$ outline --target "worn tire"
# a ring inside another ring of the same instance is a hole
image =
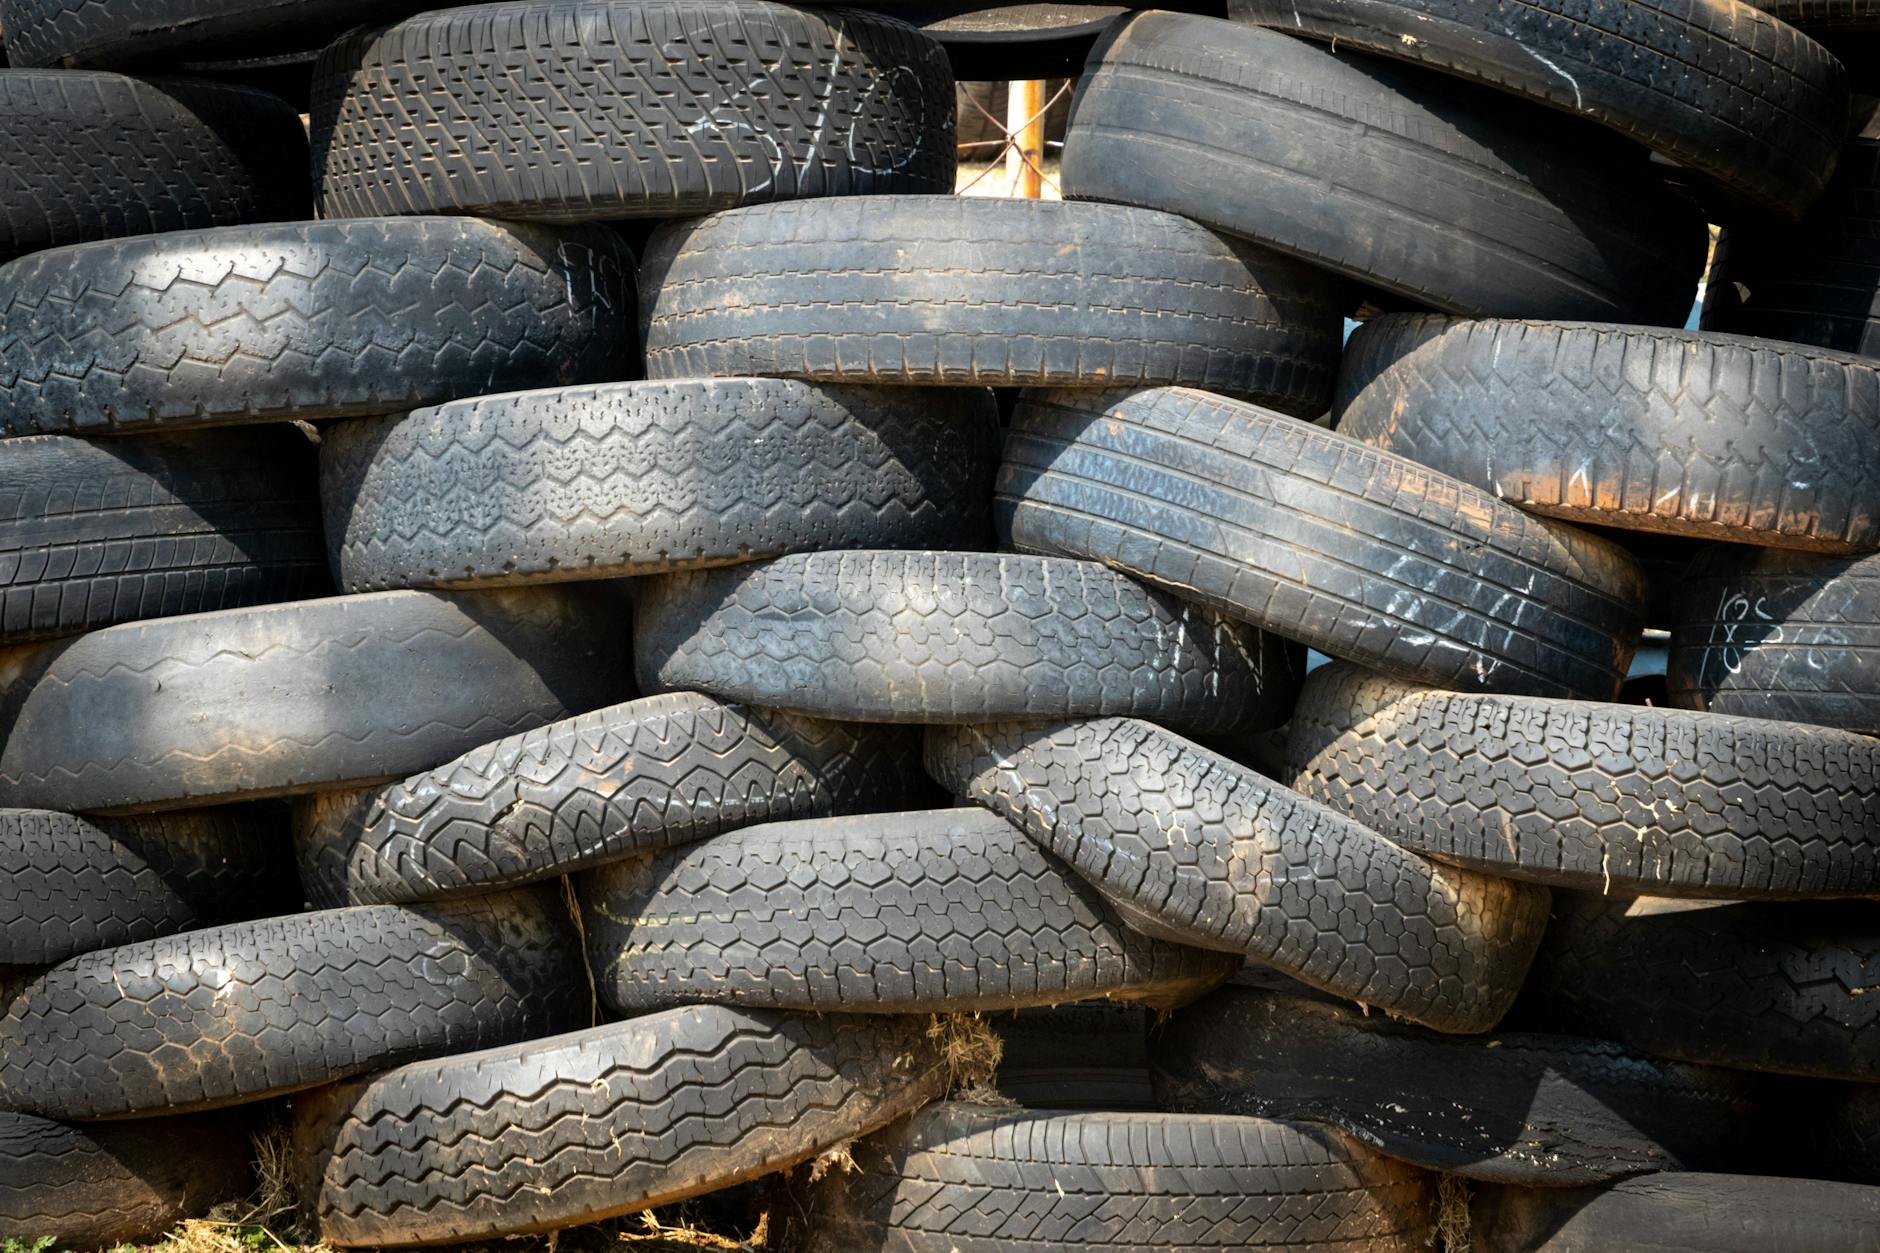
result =
[[[16,996],[0,1026],[0,1107],[49,1117],[91,1119],[208,1108],[262,1099],[429,1056],[483,1048],[570,1029],[586,1017],[589,1003],[572,924],[557,892],[545,887],[445,904],[367,907],[311,913],[204,930],[81,956],[37,976]]]
[[[631,254],[616,235],[602,227],[553,228],[452,218],[278,224],[89,244],[26,258],[0,269],[0,434],[113,432],[397,412],[466,395],[620,377],[636,372]]]
[[[385,20],[417,8],[420,0],[394,0],[390,5],[363,0],[263,0],[118,0],[114,4],[91,0],[0,0],[0,21],[6,29],[7,53],[16,65],[75,67],[113,67],[262,59],[266,53],[293,53],[320,46],[355,23]]]
[[[1880,1188],[1812,1180],[1737,1175],[1668,1173],[1628,1180],[1601,1188],[1571,1189],[1475,1188],[1469,1207],[1470,1246],[1484,1253],[1602,1253],[1606,1250],[1702,1250],[1706,1253],[1874,1253],[1880,1246]]]
[[[829,722],[717,701],[683,691],[612,706],[475,748],[452,762],[379,789],[320,792],[300,802],[294,826],[302,879],[315,905],[396,903],[525,883],[704,839],[739,827],[773,821],[910,807],[931,794],[920,768],[918,731]]]
[[[603,585],[567,587],[456,594],[401,592],[300,602],[137,623],[0,653],[0,784],[12,805],[86,812],[163,808],[294,793],[393,778],[433,767],[476,745],[620,699],[632,691],[619,594]]]
[[[1174,215],[1126,206],[948,196],[853,199],[837,203],[768,205],[665,226],[649,242],[642,266],[649,376],[778,374],[841,382],[994,386],[1138,386],[1180,384],[1249,398],[1309,418],[1325,411],[1339,352],[1341,282],[1300,262],[1220,235]]]
[[[1832,29],[1880,29],[1880,4],[1873,0],[1753,0],[1754,7],[1803,30]]]
[[[929,730],[927,768],[946,788],[1004,817],[1091,882],[1134,928],[1149,935],[1253,958],[1313,986],[1446,1032],[1491,1029],[1512,1002],[1547,921],[1546,891],[1426,861],[1312,801],[1152,724],[1122,718],[1040,726],[1009,724]]]
[[[797,555],[755,565],[645,579],[636,598],[635,637],[640,678],[647,691],[690,687],[730,700],[782,708],[812,716],[888,722],[956,722],[1130,714],[1204,732],[1271,726],[1286,717],[1299,676],[1298,657],[1289,645],[1086,562],[997,554],[861,552]]]
[[[961,808],[785,822],[731,832],[696,845],[588,870],[577,878],[589,962],[602,1005],[628,1016],[692,1002],[836,1012],[903,1013],[990,1011],[1102,998],[1170,1007],[1194,998],[1229,976],[1237,964],[1226,956],[1138,935],[1091,888],[1003,821],[982,811]]]
[[[988,1024],[1000,1040],[1001,1054],[990,1085],[1005,1099],[1028,1109],[1108,1111],[1151,1111],[1156,1109],[1147,1060],[1148,1031],[1159,1015],[1143,1005],[1105,1001],[1086,1001],[1018,1010],[993,1017]]]
[[[1020,550],[1093,559],[1311,647],[1411,679],[1472,690],[1610,698],[1619,687],[1642,625],[1645,585],[1632,559],[1616,545],[1501,504],[1482,491],[1355,440],[1245,404],[1180,388],[1132,393],[1030,392],[1014,416],[997,485],[995,516],[1002,533]]]
[[[940,45],[899,21],[853,10],[804,11],[755,0],[514,0],[421,14],[390,28],[358,30],[325,48],[316,67],[311,114],[313,165],[323,216],[456,212],[525,220],[568,221],[692,216],[770,200],[823,196],[953,192],[956,165],[953,78]]]
[[[1776,547],[1844,552],[1880,549],[1880,472],[1865,454],[1880,440],[1880,362],[1789,344],[1707,333],[1609,325],[1460,320],[1433,315],[1389,315],[1369,322],[1354,334],[1342,363],[1335,412],[1340,432],[1460,479],[1530,511],[1586,524]]]
[[[320,474],[334,567],[347,592],[418,586],[488,586],[573,578],[612,578],[735,563],[805,550],[892,547],[982,548],[991,536],[987,503],[998,454],[997,409],[985,391],[884,390],[767,379],[685,380],[518,393],[458,402],[405,417],[350,421],[326,432]]]

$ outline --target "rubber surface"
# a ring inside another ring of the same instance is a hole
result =
[[[643,254],[648,376],[780,374],[844,382],[1005,386],[1142,386],[1174,383],[1242,396],[1309,418],[1325,411],[1338,356],[1343,283],[1298,261],[1217,234],[1174,215],[1125,206],[964,197],[872,197],[833,203],[769,205],[663,226]]]
[[[163,437],[95,443],[59,435],[6,440],[0,462],[0,641],[12,643],[64,635],[131,621],[320,596],[331,592],[320,517],[313,446],[298,430],[275,428],[198,437]]]
[[[47,252],[0,268],[0,434],[112,432],[393,412],[483,392],[624,377],[636,372],[631,255],[617,235],[601,227],[549,228],[454,218],[284,224],[175,234]]]
[[[889,547],[983,548],[991,535],[987,503],[998,454],[997,409],[985,391],[884,390],[767,379],[685,380],[526,392],[458,402],[405,417],[354,421],[327,430],[322,447],[322,486],[334,567],[348,592],[418,586],[486,586],[571,578],[607,578],[733,563],[805,550]]]
[[[358,30],[326,47],[317,64],[310,112],[314,175],[324,217],[445,212],[552,221],[692,216],[762,201],[820,196],[952,192],[955,172],[953,77],[941,45],[902,23],[854,10],[804,11],[755,0],[512,0],[424,14],[383,30]]]
[[[1880,1184],[1880,1086],[1864,1084],[1821,1084],[1822,1132],[1811,1173],[1818,1177],[1871,1185]]]
[[[1203,732],[1271,726],[1286,717],[1299,676],[1298,654],[1283,642],[1141,586],[1093,563],[997,554],[859,552],[798,555],[749,566],[657,577],[641,583],[635,602],[636,662],[645,689],[695,688],[720,697],[825,717],[894,722],[980,722],[1006,717],[1045,718],[1128,713]]]
[[[1436,309],[1473,316],[1580,318],[1677,325],[1686,318],[1705,252],[1701,215],[1667,190],[1642,151],[1586,122],[1411,66],[1323,48],[1276,32],[1197,16],[1148,12],[1118,25],[1098,43],[1078,88],[1059,180],[1066,197],[1147,205],[1270,245]]]
[[[612,706],[477,747],[448,764],[377,789],[321,792],[300,802],[295,821],[296,844],[308,895],[318,905],[389,903],[451,895],[548,878],[611,860],[657,851],[756,823],[909,807],[933,795],[920,766],[917,730],[834,723],[717,701],[682,691]]]
[[[1311,647],[1411,679],[1471,690],[1611,698],[1636,645],[1646,592],[1630,556],[1610,542],[1524,513],[1472,487],[1355,440],[1251,406],[1187,389],[1156,389],[1133,393],[1031,392],[1013,415],[994,511],[1002,534],[1020,550],[1094,559]]]
[[[574,586],[455,595],[401,592],[298,602],[112,627],[73,639],[0,651],[0,785],[13,805],[85,812],[161,808],[302,792],[392,778],[433,767],[477,745],[631,695],[623,609],[616,588]]]
[[[1672,1173],[1629,1180],[1600,1189],[1479,1188],[1470,1205],[1471,1246],[1485,1253],[1590,1253],[1617,1248],[1658,1251],[1701,1249],[1708,1253],[1814,1253],[1829,1249],[1852,1253],[1871,1253],[1880,1246],[1880,1188],[1819,1181],[1733,1175]]]
[[[996,816],[967,808],[796,821],[735,831],[687,848],[607,865],[577,877],[588,955],[602,1005],[627,1017],[688,1002],[718,1002],[756,1008],[903,1013],[990,1011],[1101,998],[1169,1007],[1193,999],[1233,973],[1232,958],[1135,934],[1090,887]]]
[[[1019,1010],[994,1016],[989,1024],[1001,1043],[1000,1059],[991,1083],[1001,1096],[1025,1108],[1103,1111],[1156,1110],[1148,1067],[1147,1036],[1159,1014],[1141,1005],[1103,1001],[1088,1001]]]
[[[1880,5],[1871,0],[1754,0],[1755,7],[1781,20],[1806,30],[1844,28],[1855,29],[1870,29],[1880,25]]]
[[[1342,362],[1335,411],[1340,432],[1468,482],[1527,510],[1587,524],[1778,547],[1843,552],[1880,548],[1880,473],[1864,454],[1880,437],[1880,363],[1846,354],[1736,336],[1589,323],[1473,322],[1434,315],[1385,315],[1356,330]]]
[[[699,1005],[514,1047],[406,1066],[362,1083],[334,1086],[295,1102],[295,1139],[301,1183],[327,1242],[338,1245],[400,1245],[530,1233],[663,1205],[790,1166],[909,1113],[944,1090],[947,1074],[939,1042],[920,1019],[808,1016]]]
[[[7,53],[16,65],[87,67],[174,64],[192,59],[253,58],[262,53],[317,47],[352,25],[399,16],[415,7],[417,0],[394,0],[390,5],[357,0],[119,0],[0,0],[0,21],[7,31]]]
[[[37,976],[16,996],[0,1026],[0,1107],[52,1117],[90,1119],[205,1108],[257,1100],[430,1056],[487,1047],[569,1029],[587,1016],[589,1003],[571,922],[559,894],[545,887],[448,904],[325,911],[210,929],[81,956]]]
[[[927,769],[945,786],[1013,823],[1095,885],[1136,931],[1251,958],[1331,993],[1443,1031],[1481,1031],[1493,1027],[1513,1000],[1546,922],[1549,897],[1544,890],[1425,861],[1316,803],[1154,725],[1124,718],[1081,723],[933,728],[927,735]]]

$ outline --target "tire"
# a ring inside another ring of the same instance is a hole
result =
[[[1255,729],[1283,721],[1296,689],[1300,663],[1289,646],[1088,563],[997,554],[857,552],[800,555],[743,567],[645,579],[636,600],[635,638],[641,683],[648,691],[693,688],[719,697],[823,717],[886,722],[962,722],[1129,713],[1200,731]]]
[[[0,1106],[47,1117],[93,1119],[212,1108],[271,1097],[430,1056],[488,1047],[571,1029],[589,1010],[571,922],[552,888],[446,904],[325,911],[199,931],[81,956],[37,976],[16,996],[0,1026]]]
[[[1501,696],[1465,696],[1408,686],[1340,664],[1320,668],[1307,680],[1289,726],[1288,775],[1293,787],[1407,849],[1488,874],[1589,892],[1723,899],[1880,896],[1880,743],[1869,737],[1784,723],[1639,706]]]
[[[1155,1091],[1162,1108],[1191,1114],[1247,1116],[1327,1125],[1393,1158],[1472,1179],[1537,1186],[1575,1186],[1657,1171],[1742,1168],[1755,1151],[1754,1126],[1766,1092],[1754,1079],[1727,1070],[1654,1061],[1607,1042],[1509,1031],[1487,1039],[1442,1036],[1318,999],[1229,986],[1180,1011],[1151,1041]]]
[[[1871,551],[1880,546],[1880,469],[1869,471],[1865,453],[1880,437],[1880,362],[1788,344],[1705,333],[1605,325],[1460,320],[1431,315],[1391,315],[1368,322],[1354,334],[1342,364],[1336,413],[1340,432],[1477,486],[1522,509],[1585,524],[1776,547],[1836,552]]]
[[[1801,722],[1873,734],[1880,733],[1880,557],[1835,558],[1719,547],[1698,558],[1680,586],[1680,613],[1672,625],[1666,687],[1673,705],[1723,714]]]
[[[0,458],[0,510],[6,518],[4,551],[0,551],[0,643],[21,643],[141,620],[322,596],[331,592],[319,510],[313,447],[298,430],[268,429],[195,438],[160,437],[98,444],[61,435],[7,440]]]
[[[107,433],[396,412],[483,391],[585,382],[635,371],[631,253],[604,227],[549,229],[456,218],[279,224],[84,245],[27,258],[0,270],[0,434]]]
[[[1822,192],[1849,122],[1847,72],[1829,51],[1792,28],[1742,3],[1694,5],[1684,0],[1530,0],[1490,7],[1473,0],[1300,0],[1230,0],[1230,17],[1404,61],[1472,81],[1599,123],[1718,186],[1723,194],[1717,211],[1798,219]]]
[[[1315,1253],[1412,1253],[1433,1240],[1432,1188],[1426,1176],[1325,1132],[1261,1120],[1136,1113],[1035,1114],[950,1103],[937,1105],[855,1147],[856,1172],[830,1171],[805,1199],[810,1253],[1019,1253],[1024,1250],[1101,1249],[1115,1253],[1232,1248],[1280,1248]]]
[[[1666,189],[1641,151],[1585,122],[1410,66],[1358,55],[1339,55],[1273,31],[1196,16],[1149,12],[1119,24],[1097,45],[1077,91],[1060,179],[1066,197],[1138,204],[1181,214],[1218,230],[1255,240],[1440,310],[1472,316],[1574,318],[1680,325],[1690,306],[1705,253],[1701,215]]]
[[[1880,27],[1880,4],[1872,0],[1754,0],[1754,6],[1780,20],[1805,30],[1830,29],[1870,30]]]
[[[1002,1098],[1029,1109],[1104,1111],[1152,1111],[1156,1109],[1147,1060],[1148,1032],[1157,1015],[1143,1006],[1105,1001],[1091,1001],[1019,1010],[993,1018],[989,1024],[1001,1042],[1001,1057],[991,1084]]]
[[[133,79],[110,73],[0,69],[0,262],[33,252],[92,240],[308,217],[311,211],[306,140],[297,115],[277,98],[252,90],[181,79]]]
[[[1546,891],[1428,862],[1317,804],[1147,722],[1105,719],[1077,724],[1036,726],[1013,724],[929,730],[927,768],[944,787],[1008,820],[1089,881],[1135,930],[1154,937],[1249,957],[1322,990],[1446,1032],[1492,1029],[1512,1002],[1547,921]]]
[[[385,20],[411,9],[416,0],[397,0],[390,6],[357,0],[273,0],[262,5],[245,0],[142,0],[106,5],[84,0],[0,0],[0,21],[6,28],[8,53],[17,65],[76,67],[113,67],[172,64],[191,59],[245,57],[317,47],[356,23]]]
[[[1230,975],[1237,964],[1220,955],[1135,935],[1099,896],[1003,821],[979,810],[955,809],[786,822],[731,832],[696,845],[585,871],[577,880],[590,966],[602,1005],[625,1017],[694,1002],[825,1012],[912,1013],[978,1012],[1103,998],[1167,1008],[1193,999]]]
[[[45,966],[82,954],[223,923],[294,911],[300,904],[300,888],[266,810],[227,808],[97,821],[40,810],[0,809],[0,966]]]
[[[673,693],[616,705],[487,744],[431,771],[377,789],[321,792],[300,802],[295,824],[302,879],[315,905],[397,903],[526,883],[708,838],[739,827],[773,821],[900,808],[929,799],[930,787],[920,769],[917,731],[864,727],[721,703],[694,693]]]
[[[1880,1249],[1880,1188],[1818,1181],[1716,1174],[1663,1174],[1590,1189],[1534,1189],[1494,1187],[1476,1189],[1468,1211],[1472,1246],[1484,1253],[1587,1253],[1618,1248],[1641,1250],[1703,1249],[1706,1253],[1817,1253],[1821,1250],[1862,1253]]]
[[[1869,901],[1713,905],[1562,894],[1518,1013],[1536,1024],[1605,1037],[1657,1056],[1744,1069],[1867,1081],[1880,1080],[1880,1008],[1867,993],[1880,983],[1880,904]]]
[[[313,167],[323,217],[454,212],[542,222],[693,216],[763,201],[819,196],[952,192],[955,173],[953,78],[940,45],[902,23],[854,11],[808,12],[753,0],[515,0],[423,14],[386,29],[356,31],[325,48],[316,67],[311,116]]]
[[[76,1126],[0,1111],[0,1159],[7,1162],[6,1177],[0,1181],[0,1237],[27,1248],[44,1238],[56,1249],[104,1249],[150,1241],[180,1221],[204,1216],[214,1204],[243,1197],[251,1186],[250,1141],[238,1119],[219,1114],[110,1125]]]
[[[487,586],[576,578],[611,578],[735,563],[805,550],[886,547],[985,547],[991,532],[987,503],[998,453],[997,409],[985,391],[879,390],[762,378],[634,383],[522,393],[459,402],[409,416],[347,422],[328,432],[322,446],[322,484],[334,567],[347,591],[419,586]]]
[[[82,637],[0,652],[0,783],[12,805],[86,812],[173,808],[363,784],[430,769],[471,747],[629,696],[628,653],[616,589],[596,586],[448,595],[406,592],[299,602],[119,626]]]
[[[410,1065],[361,1083],[334,1086],[295,1102],[294,1142],[302,1186],[326,1242],[340,1246],[455,1242],[527,1234],[648,1209],[789,1167],[910,1113],[942,1092],[948,1075],[941,1045],[920,1019],[809,1016],[695,1006],[514,1047]]]
[[[1339,352],[1342,283],[1297,261],[1219,235],[1173,215],[1125,206],[952,197],[855,198],[840,203],[767,205],[665,226],[649,242],[644,258],[647,366],[651,378],[775,373],[838,382],[998,386],[1142,386],[1173,383],[1244,396],[1308,418],[1325,411]]]
[[[957,80],[1005,85],[1011,81],[1078,76],[1097,38],[1128,9],[1114,5],[1070,3],[998,3],[987,0],[946,1],[941,3],[893,6],[887,10],[921,29],[944,46]]]
[[[1015,413],[997,485],[995,520],[1014,548],[1099,561],[1214,609],[1323,651],[1413,680],[1456,688],[1609,699],[1617,690],[1639,636],[1646,592],[1642,576],[1626,552],[1607,541],[1528,515],[1476,489],[1340,435],[1250,406],[1191,390],[1082,394],[1066,391],[1030,394]]]
[[[1823,1085],[1820,1104],[1821,1118],[1818,1151],[1812,1172],[1816,1177],[1870,1185],[1880,1184],[1880,1086],[1864,1084]]]

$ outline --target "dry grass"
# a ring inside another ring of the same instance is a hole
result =
[[[1436,1233],[1442,1253],[1471,1253],[1471,1230],[1469,1209],[1470,1193],[1469,1181],[1459,1176],[1442,1175],[1439,1182]]]
[[[929,1038],[939,1042],[948,1073],[948,1094],[960,1094],[989,1084],[1003,1054],[1003,1041],[980,1014],[933,1015],[927,1033]]]

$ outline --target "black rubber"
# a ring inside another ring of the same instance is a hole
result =
[[[1423,1172],[1388,1160],[1328,1132],[1262,1120],[1141,1113],[1032,1113],[947,1102],[855,1146],[856,1171],[830,1170],[805,1198],[806,1251],[817,1253],[1007,1253],[1075,1249],[1123,1253],[1212,1249],[1284,1249],[1310,1253],[1423,1253],[1433,1238],[1433,1186]]]
[[[1880,1074],[1880,901],[1713,904],[1601,897],[1578,893],[1556,895],[1554,920],[1539,952],[1517,1015],[1525,1023],[1608,1038],[1659,1056],[1749,1069],[1873,1082]]]
[[[616,234],[601,227],[552,228],[452,218],[258,225],[86,245],[27,258],[0,269],[0,434],[111,432],[396,412],[465,395],[627,376],[635,371],[632,256]]]
[[[322,596],[331,592],[320,516],[313,444],[296,429],[279,427],[192,437],[157,437],[96,443],[61,435],[8,440],[0,450],[0,641],[14,643],[80,632],[130,621]]]
[[[1628,1180],[1602,1188],[1577,1189],[1478,1187],[1470,1200],[1470,1246],[1482,1253],[1597,1253],[1617,1249],[1670,1253],[1674,1250],[1702,1250],[1707,1253],[1873,1253],[1880,1245],[1880,1188],[1811,1180],[1737,1175],[1667,1173]]]
[[[1001,819],[972,808],[789,821],[734,831],[696,845],[588,870],[576,878],[589,960],[602,1006],[626,1016],[693,1002],[839,1012],[904,1013],[989,1011],[1094,999],[1141,1002],[1165,1008],[1194,999],[1233,973],[1232,958],[1137,934],[1089,887]]]
[[[1611,699],[1636,645],[1645,597],[1644,579],[1618,546],[1496,501],[1482,491],[1351,439],[1250,405],[1185,389],[1154,389],[1135,393],[1029,392],[1012,419],[994,510],[1001,532],[1020,550],[1090,558],[1319,650],[1408,678],[1466,689]]]
[[[1099,42],[1077,91],[1060,178],[1066,196],[1157,207],[1281,249],[1437,309],[1474,316],[1578,318],[1680,325],[1689,309],[1706,250],[1701,215],[1666,189],[1643,151],[1591,124],[1417,67],[1325,48],[1257,27],[1188,15],[1148,12],[1121,23]]]
[[[441,767],[377,789],[322,792],[301,801],[294,826],[303,882],[315,905],[395,903],[524,883],[691,842],[754,823],[914,807],[934,794],[921,770],[917,729],[864,727],[720,702],[682,691],[615,705],[478,747]]]
[[[116,67],[256,59],[318,47],[356,23],[388,20],[419,9],[421,0],[313,0],[7,0],[0,0],[0,23],[5,26],[8,54],[17,66]]]
[[[430,1056],[487,1047],[570,1029],[587,1018],[590,1000],[571,920],[558,891],[545,887],[445,904],[367,907],[311,913],[203,930],[89,954],[54,967],[26,984],[0,1022],[0,1107],[58,1118],[92,1119],[207,1108],[253,1101]]]
[[[1025,1108],[1103,1111],[1156,1110],[1147,1057],[1148,1032],[1158,1013],[1142,1005],[1105,1001],[1083,1001],[1057,1006],[1035,1007],[992,1016],[988,1023],[1001,1042],[1001,1056],[991,1083],[1001,1096]]]
[[[276,97],[248,89],[180,79],[134,79],[111,73],[0,69],[0,262],[34,251],[92,240],[310,216],[306,136],[295,113]]]
[[[1340,432],[1463,480],[1527,510],[1586,524],[1786,548],[1841,552],[1880,549],[1880,471],[1865,454],[1880,438],[1880,362],[1796,345],[1718,334],[1588,323],[1474,322],[1435,315],[1385,315],[1357,329],[1342,360],[1335,414]]]
[[[1487,873],[1583,891],[1720,899],[1880,896],[1880,741],[1846,732],[1670,709],[1529,697],[1460,695],[1407,685],[1339,663],[1309,676],[1290,724],[1286,776],[1294,787],[1408,849]]]
[[[1873,0],[1752,0],[1754,7],[1804,30],[1835,29],[1871,30],[1880,26],[1880,4]]]
[[[1758,718],[1781,719],[1880,734],[1880,557],[1836,558],[1716,546],[1692,564],[1678,588],[1679,612],[1673,623],[1667,674],[1668,699],[1682,707]]]
[[[356,31],[325,48],[316,67],[311,116],[313,164],[322,214],[331,218],[445,211],[548,221],[688,217],[763,201],[820,196],[953,192],[955,172],[953,77],[941,46],[902,22],[853,10],[804,11],[758,0],[513,0],[424,14],[388,28]]]
[[[321,476],[334,569],[348,592],[419,586],[486,586],[571,578],[608,578],[727,564],[805,550],[892,547],[982,548],[988,546],[990,486],[998,455],[997,408],[984,390],[877,389],[758,378],[631,383],[517,393],[455,403],[399,418],[358,420],[329,428],[323,440]]]
[[[798,555],[744,567],[660,576],[639,583],[634,632],[640,680],[646,690],[697,689],[730,700],[789,709],[813,716],[889,722],[956,722],[1130,714],[1204,732],[1272,726],[1286,717],[1299,679],[1299,658],[1289,645],[1087,562],[996,554],[859,552]]]
[[[1664,1170],[1743,1169],[1760,1144],[1754,1131],[1767,1092],[1753,1077],[1718,1068],[1655,1061],[1606,1042],[1565,1036],[1515,1032],[1483,1037],[1443,1036],[1308,996],[1227,987],[1182,1010],[1152,1035],[1150,1048],[1156,1095],[1163,1109],[1200,1114],[1250,1116],[1329,1125],[1394,1158],[1474,1179],[1539,1186],[1572,1186]]]
[[[1871,1185],[1880,1184],[1880,1084],[1820,1084],[1819,1138],[1810,1173],[1817,1177]]]
[[[1128,206],[926,195],[762,206],[663,227],[648,243],[643,264],[648,376],[780,374],[843,382],[1001,386],[1137,386],[1179,384],[1250,398],[1307,418],[1326,410],[1339,351],[1342,282],[1310,266],[1165,213]]]
[[[798,1015],[698,1005],[514,1047],[409,1065],[360,1083],[337,1085],[295,1101],[295,1144],[301,1188],[328,1244],[373,1246],[464,1241],[530,1233],[648,1209],[789,1167],[904,1116],[941,1093],[948,1077],[941,1041],[920,1018]]]
[[[222,807],[168,814],[93,820],[42,810],[0,809],[0,966],[47,966],[83,953],[223,923],[291,912],[300,906],[301,894],[283,838],[281,817],[261,807]]]
[[[928,731],[927,768],[941,784],[1012,822],[1091,882],[1143,934],[1250,957],[1320,989],[1446,1032],[1482,1031],[1493,1027],[1513,1001],[1547,920],[1548,896],[1544,890],[1426,861],[1318,804],[1158,727],[1126,718],[1079,723],[935,728]]]
[[[401,592],[333,598],[135,623],[0,654],[0,787],[13,805],[85,812],[164,808],[295,793],[395,778],[439,764],[477,745],[631,695],[624,608],[617,588],[596,584],[524,590],[446,594]]]

